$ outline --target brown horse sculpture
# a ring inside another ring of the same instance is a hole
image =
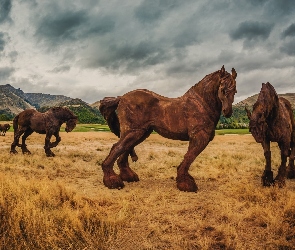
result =
[[[109,154],[103,162],[101,167],[104,173],[103,182],[106,187],[119,189],[124,187],[123,181],[131,182],[139,180],[138,176],[129,166],[128,157],[129,153],[134,161],[137,159],[134,149],[135,146],[142,142],[154,131],[167,138],[177,140],[189,141],[189,145],[188,150],[177,169],[177,186],[179,190],[193,192],[198,189],[193,177],[188,172],[190,165],[194,160],[205,148],[214,137],[215,133],[215,128],[222,112],[227,117],[231,116],[232,112],[232,105],[236,91],[236,71],[232,68],[232,74],[226,72],[223,65],[221,69],[204,77],[201,81],[189,89],[183,96],[176,98],[167,98],[145,89],[131,91],[120,97],[115,98],[107,97],[102,100],[100,106],[100,111],[107,121],[109,126],[114,133],[120,137],[119,141],[113,145]],[[117,158],[118,166],[120,170],[119,176],[113,171],[113,166]]]
[[[262,144],[266,163],[264,172],[262,176],[262,182],[263,186],[269,186],[275,183],[277,183],[279,187],[283,187],[285,184],[286,168],[287,157],[289,156],[289,164],[287,176],[290,178],[295,178],[294,162],[295,148],[295,125],[294,118],[290,102],[284,98],[278,96],[273,86],[268,82],[263,84],[257,100],[253,107],[253,112],[251,113],[246,107],[247,114],[250,121],[249,125],[249,129],[256,141],[257,142]],[[277,142],[281,152],[281,164],[278,171],[278,175],[273,180],[273,173],[271,169],[271,159],[270,142]]]
[[[13,122],[14,134],[14,140],[11,146],[11,150],[10,152],[14,154],[17,153],[16,146],[21,147],[23,153],[31,154],[27,147],[25,143],[26,138],[34,132],[34,131],[40,134],[46,134],[44,147],[46,156],[51,157],[56,156],[51,150],[51,148],[56,147],[61,140],[61,138],[59,135],[60,128],[63,123],[66,123],[65,131],[68,132],[72,131],[75,127],[77,122],[77,116],[72,113],[68,108],[64,107],[52,107],[46,113],[41,113],[33,109],[28,109],[23,111],[18,115],[14,118]],[[56,140],[55,142],[50,142],[50,140],[53,135],[55,136]],[[19,140],[22,133],[22,144],[19,144]]]
[[[11,127],[10,124],[0,124],[0,134],[3,136],[5,136],[6,133],[10,128]]]

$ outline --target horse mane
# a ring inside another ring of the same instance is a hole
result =
[[[228,90],[232,90],[235,86],[236,85],[233,86],[231,79],[231,75],[230,73],[226,71],[222,74],[221,70],[218,70],[214,72],[205,76],[204,78],[194,85],[187,91],[185,95],[190,95],[197,96],[198,99],[203,99],[204,101],[203,105],[207,104],[207,112],[212,113],[210,110],[214,110],[213,112],[214,112],[221,109],[221,103],[219,99],[220,98],[216,98],[220,84],[220,80],[222,79],[226,82],[228,83]]]
[[[47,112],[51,112],[55,114],[60,114],[60,113],[62,114],[64,118],[69,119],[77,119],[77,117],[68,107],[64,107],[58,106],[57,107],[53,107],[48,110]],[[66,118],[65,116],[66,113]]]

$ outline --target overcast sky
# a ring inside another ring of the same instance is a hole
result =
[[[269,81],[276,89],[278,93],[295,93],[295,0],[133,0],[0,0],[0,84],[9,84],[26,92],[53,94],[60,94],[75,98],[80,98],[90,104],[106,96],[117,96],[138,88],[150,89],[164,96],[175,97],[182,95],[193,85],[205,76],[219,69],[224,65],[226,70],[230,72],[233,66],[237,72],[237,91],[235,102],[240,101],[260,91],[261,83]]]

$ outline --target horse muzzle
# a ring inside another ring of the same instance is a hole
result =
[[[228,118],[231,117],[231,116],[233,112],[232,108],[225,108],[227,109],[222,109],[222,113],[224,117]]]

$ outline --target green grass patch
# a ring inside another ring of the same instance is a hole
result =
[[[74,132],[109,132],[110,130],[108,126],[109,125],[93,124],[77,124],[73,131]],[[66,131],[65,130],[65,125],[64,123],[60,130],[62,132]]]
[[[249,131],[249,129],[220,129],[222,130],[216,130],[215,133],[217,135],[234,134],[247,134],[251,133]]]

